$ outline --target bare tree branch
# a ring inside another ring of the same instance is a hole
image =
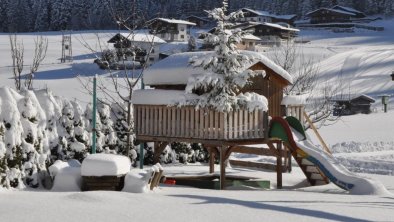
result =
[[[24,47],[23,42],[19,42],[17,41],[17,37],[15,34],[9,36],[11,49],[11,54],[13,71],[16,89],[19,90],[21,89],[21,74],[23,70],[24,58]]]

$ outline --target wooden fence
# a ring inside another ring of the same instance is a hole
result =
[[[249,112],[242,110],[226,113],[216,111],[207,109],[196,109],[190,106],[178,107],[171,107],[163,105],[134,105],[134,121],[136,134],[138,140],[138,136],[148,136],[157,137],[202,139],[223,140],[235,140],[263,138],[268,128],[268,117],[266,113],[260,110]]]

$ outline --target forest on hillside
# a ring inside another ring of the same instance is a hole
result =
[[[0,32],[20,32],[70,30],[101,29],[114,29],[118,28],[115,18],[124,20],[129,23],[140,24],[155,17],[182,18],[192,15],[205,16],[204,10],[208,10],[222,5],[222,0],[0,0]],[[229,0],[229,6],[230,12],[245,7],[249,7],[258,10],[262,10],[277,14],[296,14],[300,19],[309,11],[322,7],[330,7],[337,4],[354,8],[364,12],[369,15],[373,15],[378,14],[391,17],[394,13],[394,0]]]

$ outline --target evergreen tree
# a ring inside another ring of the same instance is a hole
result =
[[[219,22],[213,34],[208,34],[204,40],[206,43],[214,46],[215,50],[213,54],[207,55],[202,58],[194,58],[191,63],[194,67],[203,67],[206,71],[202,74],[190,78],[186,88],[186,93],[195,93],[199,94],[198,99],[188,100],[184,103],[198,107],[206,107],[214,109],[221,112],[228,112],[242,108],[246,108],[250,111],[257,109],[267,110],[267,102],[264,96],[253,93],[241,93],[240,91],[249,81],[253,77],[257,75],[255,72],[249,70],[245,71],[247,65],[251,65],[253,58],[240,54],[236,48],[236,44],[240,42],[244,33],[243,31],[229,29],[232,25],[230,21],[242,15],[241,12],[233,12],[226,16],[227,6],[227,1],[225,0],[222,8],[218,8],[207,12],[211,17]]]

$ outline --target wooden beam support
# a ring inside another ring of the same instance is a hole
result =
[[[277,175],[277,189],[282,189],[282,154],[281,156],[282,150],[282,142],[278,142],[277,145],[278,154],[280,154],[277,157],[277,163],[276,167]]]
[[[280,154],[279,152],[275,147],[272,142],[268,142],[267,144],[269,148],[275,155],[276,156],[278,157]],[[282,142],[276,142],[277,144]]]
[[[225,158],[225,154],[228,148],[225,146],[221,146],[220,149],[220,181],[220,189],[223,190],[225,189],[226,180],[225,176],[226,172],[225,171],[226,167],[225,163],[226,159]]]
[[[214,173],[215,157],[218,156],[219,153],[216,147],[207,146],[203,144],[202,146],[206,149],[207,149],[208,152],[210,156],[209,159],[209,173]]]
[[[158,163],[160,160],[160,156],[161,154],[164,150],[168,144],[169,143],[163,142],[156,142],[154,143],[154,147],[153,164],[154,164]]]

